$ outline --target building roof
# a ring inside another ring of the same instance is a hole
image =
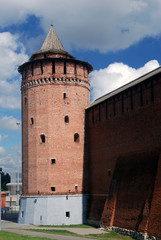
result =
[[[50,29],[42,46],[40,50],[41,51],[45,52],[48,51],[65,51],[65,50],[55,30],[52,24],[50,28]]]
[[[51,25],[50,29],[44,41],[40,50],[32,54],[30,60],[34,60],[39,54],[46,53],[50,54],[54,53],[59,54],[62,56],[73,59],[74,57],[67,52],[65,50],[55,30],[52,24]]]
[[[39,60],[41,60],[45,58],[54,58],[61,59],[63,58],[69,61],[76,61],[76,62],[84,64],[88,66],[89,71],[93,71],[93,67],[87,62],[75,59],[75,57],[70,54],[66,51],[65,50],[54,28],[52,24],[50,28],[50,29],[40,50],[33,53],[31,57],[29,62],[25,62],[25,63],[19,66],[18,70],[21,74],[24,66],[32,61]]]
[[[128,89],[129,88],[130,88],[148,79],[155,76],[156,75],[161,73],[161,67],[158,68],[138,78],[123,86],[103,96],[95,100],[89,107],[89,108],[94,106],[114,96]]]
[[[7,183],[6,186],[17,186],[17,183]],[[23,184],[19,182],[19,185],[21,185]]]

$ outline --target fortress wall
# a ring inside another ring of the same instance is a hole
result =
[[[154,188],[151,205],[150,216],[149,222],[148,225],[148,231],[149,235],[159,236],[157,237],[161,238],[161,156],[159,156],[158,166],[157,171]]]
[[[161,224],[158,220],[158,227],[152,228],[151,225],[153,221],[150,219],[161,219],[161,207],[159,203],[161,200],[159,181],[160,177],[158,168],[160,163],[159,156],[161,148],[161,91],[161,76],[158,75],[123,91],[104,101],[86,110],[88,121],[87,130],[88,142],[89,189],[91,194],[90,205],[88,209],[88,219],[104,225],[121,227],[143,232],[147,232],[152,235],[160,237]]]

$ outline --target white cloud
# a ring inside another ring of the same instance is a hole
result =
[[[18,156],[14,155],[7,153],[5,156],[0,158],[0,166],[1,166],[3,171],[8,173],[12,175],[14,175],[17,170],[17,157]]]
[[[47,32],[51,23],[53,23],[62,41],[67,49],[74,45],[78,48],[98,49],[102,52],[113,51],[126,48],[139,41],[145,37],[150,36],[154,37],[161,33],[161,25],[158,23],[161,22],[161,16],[160,12],[161,6],[161,0],[115,0],[111,1],[103,0],[98,1],[98,0],[53,0],[30,0],[26,1],[16,0],[6,0],[1,3],[0,14],[0,23],[2,27],[14,24],[19,24],[26,21],[27,17],[32,14],[40,18],[40,22],[43,29]]]
[[[4,155],[6,152],[5,148],[1,146],[0,147],[0,156]]]
[[[0,121],[0,129],[7,130],[17,130],[18,128],[18,127],[16,123],[20,121],[18,120],[12,116],[5,116],[1,118]]]
[[[28,59],[28,57],[25,53],[25,50],[22,44],[18,40],[18,36],[16,35],[14,35],[9,32],[4,32],[0,33],[0,64],[1,68],[0,77],[2,80],[3,78],[7,79],[12,77],[13,79],[13,76],[17,75],[17,67],[26,60]],[[10,85],[6,86],[10,88],[8,89],[11,90],[11,86]]]
[[[3,134],[2,136],[0,133],[0,141],[2,141],[4,139],[8,138],[8,135]]]
[[[159,67],[159,63],[155,60],[154,60],[147,62],[144,66],[138,69],[133,68],[128,66],[128,65],[121,63],[116,63],[110,64],[107,68],[93,71],[90,75],[91,89],[92,100],[94,100],[120,87],[137,78],[153,70],[158,67]]]
[[[28,59],[28,57],[25,53],[24,47],[23,46],[18,40],[18,36],[12,34],[8,32],[2,32],[4,33],[0,33],[0,64],[1,68],[0,75],[0,107],[7,108],[15,109],[16,108],[20,108],[20,77],[17,71],[17,67]]]
[[[15,180],[15,175],[17,171],[17,149],[15,148],[16,151],[15,154],[10,153],[6,151],[3,147],[0,147],[0,165],[2,168],[3,172],[5,172],[10,174],[12,178],[12,182],[16,181]],[[20,148],[18,154],[19,164],[19,172],[22,172],[22,162],[21,151]]]

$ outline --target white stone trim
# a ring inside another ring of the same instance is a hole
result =
[[[22,83],[21,90],[25,89],[29,87],[41,85],[48,84],[58,83],[58,84],[62,83],[62,84],[66,83],[70,84],[72,83],[77,84],[79,85],[87,88],[90,89],[90,84],[87,82],[80,80],[76,79],[62,78],[44,78],[35,80],[31,81],[27,82],[29,83],[23,84],[23,81]]]

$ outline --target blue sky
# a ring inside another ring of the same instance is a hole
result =
[[[53,24],[56,31],[66,51],[67,51],[78,59],[89,62],[93,66],[94,70],[90,75],[91,87],[91,101],[160,66],[161,60],[161,0],[65,0],[6,0],[4,1],[0,0],[1,7],[0,8],[0,164],[4,171],[11,174],[14,182],[14,175],[17,165],[17,140],[21,138],[21,131],[17,127],[16,122],[21,122],[21,106],[20,91],[21,77],[17,71],[18,66],[28,60],[32,53],[39,50],[49,30],[51,24]],[[18,157],[21,164],[21,149],[19,146]]]

